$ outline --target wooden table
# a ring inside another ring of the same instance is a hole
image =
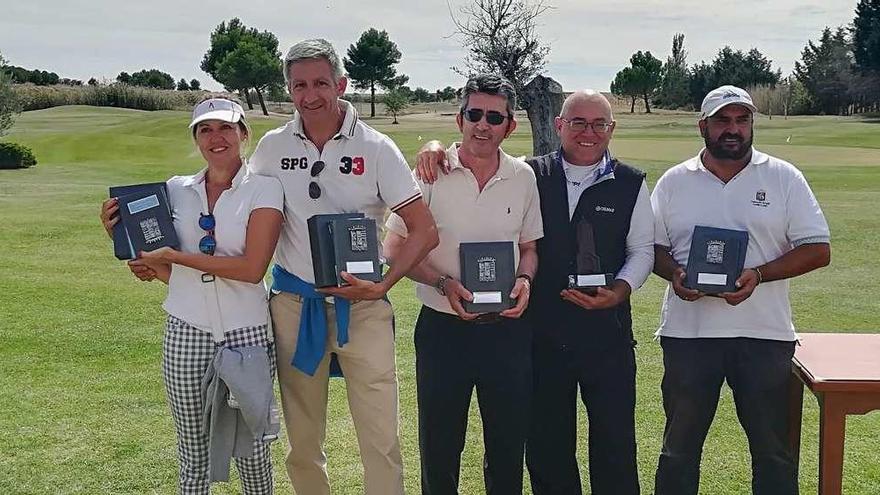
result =
[[[817,398],[820,408],[819,481],[818,494],[823,495],[841,495],[846,414],[864,414],[880,408],[880,334],[843,334],[801,333],[801,345],[797,347],[792,362],[792,378],[790,384],[790,445],[797,461],[799,458],[803,396],[803,385],[810,389]]]

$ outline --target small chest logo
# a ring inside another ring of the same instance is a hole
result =
[[[765,190],[759,189],[755,194],[754,200],[752,202],[753,206],[764,207],[764,208],[769,207],[770,203],[767,199],[767,194]]]
[[[601,205],[597,205],[595,208],[595,212],[613,213],[615,212],[615,209],[611,207]]]

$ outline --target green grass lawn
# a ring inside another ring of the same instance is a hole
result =
[[[139,111],[86,107],[69,107],[24,113],[7,139],[32,147],[40,163],[31,170],[0,171],[0,441],[0,494],[124,493],[174,493],[177,473],[175,440],[161,381],[160,363],[164,285],[137,282],[115,257],[96,215],[110,185],[163,180],[174,174],[192,174],[203,166],[187,130],[188,113]],[[758,120],[755,146],[796,163],[809,179],[831,225],[833,250],[832,266],[793,281],[791,295],[797,328],[801,331],[879,332],[880,269],[876,263],[880,225],[874,209],[880,201],[880,123],[849,118],[807,117],[787,119]],[[642,491],[650,494],[664,423],[659,386],[663,370],[659,345],[653,341],[664,284],[654,276],[633,298],[638,364],[637,430]],[[651,186],[666,168],[695,154],[700,145],[693,114],[660,113],[652,116],[621,114],[612,147],[618,157],[647,171]],[[703,456],[702,494],[750,494],[750,462],[745,438],[737,422],[729,389],[725,390]],[[419,493],[416,401],[412,331],[418,308],[410,282],[401,282],[390,294],[396,309],[401,400],[401,428],[408,493]],[[332,382],[327,449],[334,494],[362,494],[362,476],[356,440],[341,381]],[[848,418],[844,493],[874,495],[880,493],[880,413]],[[390,125],[390,119],[376,119],[370,123],[393,137],[410,161],[425,138],[456,139],[457,131],[450,116],[427,114],[401,117],[401,125]],[[805,397],[800,473],[802,493],[817,492],[818,406],[809,393]],[[483,494],[481,426],[474,406],[462,466],[461,494]],[[526,155],[532,149],[528,126],[523,124],[504,146],[509,153]],[[283,465],[286,439],[273,445],[278,493],[290,493]],[[581,418],[579,456],[587,488],[585,418]],[[278,120],[251,119],[257,136],[280,124]],[[239,493],[237,483],[216,485],[214,493]]]

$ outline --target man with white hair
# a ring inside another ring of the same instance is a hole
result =
[[[755,107],[748,92],[733,86],[722,86],[710,92],[702,102],[699,128],[706,146],[694,157],[667,170],[656,184],[652,197],[656,226],[654,273],[669,281],[657,333],[663,350],[664,368],[662,391],[666,422],[655,486],[656,495],[695,495],[698,491],[702,448],[717,408],[722,383],[727,382],[732,391],[738,417],[748,439],[752,462],[752,493],[759,495],[790,495],[798,493],[797,465],[788,445],[788,386],[796,340],[788,294],[788,279],[827,265],[830,261],[830,234],[824,215],[803,174],[792,165],[752,148]],[[748,231],[748,245],[744,269],[735,282],[736,290],[711,297],[684,285],[693,232],[696,225]]]
[[[653,218],[644,173],[613,158],[608,149],[615,126],[611,107],[606,98],[594,90],[581,90],[568,96],[554,124],[561,140],[561,150],[525,160],[535,169],[545,235],[537,243],[539,261],[528,316],[533,332],[533,390],[531,432],[527,443],[526,456],[533,491],[536,495],[553,494],[580,495],[582,491],[577,460],[576,399],[579,385],[589,419],[589,452],[591,492],[596,495],[626,495],[639,493],[635,435],[635,356],[629,295],[646,281],[653,265]],[[602,272],[615,274],[610,287],[599,287],[593,295],[569,288],[569,276],[576,272],[577,233],[586,224],[592,229]],[[420,155],[418,172],[425,181],[433,179],[443,146],[432,141]]]
[[[331,356],[336,355],[345,379],[348,398],[364,468],[364,487],[366,495],[398,495],[403,493],[403,472],[398,431],[398,397],[392,309],[385,295],[390,288],[439,243],[435,223],[404,158],[392,140],[361,122],[353,105],[341,99],[348,85],[337,53],[327,41],[318,39],[302,41],[291,48],[284,61],[285,76],[296,111],[293,120],[263,136],[248,165],[257,173],[280,178],[284,191],[284,227],[276,250],[270,306],[276,345],[283,412],[290,445],[285,465],[295,491],[301,495],[330,495],[324,448]],[[381,282],[373,283],[342,272],[346,287],[316,290],[307,222],[312,215],[359,212],[381,224],[388,209],[398,214],[410,234]]]

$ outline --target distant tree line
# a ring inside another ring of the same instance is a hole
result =
[[[684,34],[678,33],[673,38],[671,53],[663,64],[649,52],[637,52],[630,58],[630,65],[618,72],[611,86],[612,94],[631,100],[631,111],[635,110],[636,99],[644,100],[646,112],[650,112],[650,101],[658,108],[696,110],[709,90],[724,84],[731,84],[751,90],[761,112],[766,113],[846,115],[856,113],[880,111],[880,0],[859,0],[852,24],[834,29],[826,27],[817,41],[808,41],[790,76],[783,78],[780,70],[772,68],[772,62],[755,47],[746,52],[726,46],[718,51],[716,57],[709,63],[702,61],[689,67],[684,42]]]

